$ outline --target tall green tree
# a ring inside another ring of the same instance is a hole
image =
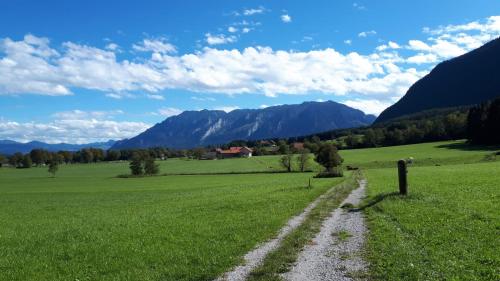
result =
[[[148,157],[144,162],[144,173],[147,175],[155,175],[159,173],[159,164],[155,163],[155,159],[152,157]]]
[[[300,171],[303,172],[307,170],[309,166],[309,162],[311,158],[310,153],[310,151],[306,148],[302,150],[301,151],[299,155],[298,154],[297,160],[299,168]]]
[[[328,173],[332,173],[334,172],[334,168],[339,168],[343,161],[343,160],[339,154],[338,155],[338,151],[337,147],[332,144],[326,143],[321,145],[318,151],[315,156],[315,160],[324,167]]]
[[[21,163],[23,168],[31,168],[32,166],[32,158],[31,160],[30,154],[25,154],[27,155],[24,155],[22,159],[22,163]]]
[[[52,173],[52,177],[56,177],[55,176],[57,172],[59,167],[59,163],[55,160],[52,160],[49,162],[48,171],[51,175]]]
[[[144,170],[143,163],[141,156],[137,153],[134,153],[133,155],[129,166],[132,174],[133,175],[137,176],[142,175],[144,174]]]
[[[20,167],[22,162],[23,157],[24,157],[22,153],[18,152],[15,153],[9,157],[9,164],[14,167]]]
[[[288,171],[286,172],[291,172],[292,170],[292,154],[288,154],[290,153],[283,155],[280,159],[280,165]]]

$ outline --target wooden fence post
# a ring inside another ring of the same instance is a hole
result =
[[[407,195],[408,188],[407,173],[407,164],[405,160],[399,160],[398,163],[398,168],[399,186],[399,190],[401,195]]]

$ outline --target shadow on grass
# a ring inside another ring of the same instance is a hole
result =
[[[371,207],[386,199],[387,198],[393,197],[397,197],[401,196],[399,192],[393,192],[389,193],[384,193],[376,195],[376,196],[364,204],[356,208],[348,208],[348,212],[359,212]]]
[[[460,143],[455,143],[438,145],[437,147],[440,148],[453,149],[457,150],[470,151],[493,151],[500,150],[500,146],[498,145],[476,145],[470,144],[466,142],[462,142]]]

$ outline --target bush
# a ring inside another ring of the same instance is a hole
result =
[[[333,168],[329,171],[328,171],[321,172],[314,177],[318,178],[330,178],[339,177],[343,177],[343,172],[342,167],[338,166],[340,167]]]

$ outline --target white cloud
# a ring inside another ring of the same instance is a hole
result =
[[[169,117],[178,115],[182,113],[183,111],[179,109],[170,107],[163,107],[158,110],[158,114],[165,117]]]
[[[119,92],[121,93],[109,93],[105,94],[105,96],[113,99],[117,99],[130,98],[135,98],[135,96],[129,93],[123,92]]]
[[[164,96],[155,94],[148,94],[146,95],[149,99],[160,100],[165,100]]]
[[[205,93],[238,94],[254,93],[275,96],[281,94],[304,94],[316,92],[341,96],[351,94],[382,97],[393,97],[402,95],[412,83],[424,75],[432,65],[426,66],[424,71],[418,71],[407,64],[432,64],[463,53],[500,35],[500,27],[495,29],[495,21],[490,18],[480,23],[488,27],[470,26],[478,28],[468,33],[459,28],[448,26],[446,30],[461,30],[451,34],[443,33],[425,40],[411,40],[405,45],[390,41],[370,54],[364,55],[355,52],[342,53],[330,48],[307,51],[297,51],[275,50],[262,46],[240,49],[221,49],[206,47],[197,52],[178,55],[163,49],[153,50],[150,58],[119,60],[113,51],[67,42],[60,48],[51,48],[49,39],[28,35],[18,42],[7,38],[0,40],[0,94],[15,95],[25,94],[70,95],[73,87],[100,91],[110,98],[141,97],[160,98],[159,91],[174,89]],[[230,37],[223,36],[210,43],[225,43]],[[405,48],[404,57],[398,53],[400,48]],[[148,47],[152,44],[141,44]]]
[[[202,97],[192,96],[190,99],[197,101],[214,101],[217,99],[210,97]]]
[[[149,52],[162,53],[166,54],[167,53],[175,53],[176,51],[176,47],[170,43],[168,43],[165,38],[161,38],[157,39],[145,39],[141,42],[133,45],[133,49],[137,51]]]
[[[366,114],[370,114],[379,115],[381,112],[392,104],[391,102],[383,102],[378,100],[370,99],[357,99],[353,100],[348,100],[344,102],[343,103],[348,106],[358,109],[362,111]]]
[[[261,109],[263,109],[269,107],[269,105],[263,104],[258,107]]]
[[[0,120],[0,139],[9,139],[17,141],[24,142],[35,140],[51,143],[58,143],[62,142],[79,144],[102,141],[106,141],[110,139],[120,139],[132,137],[146,130],[151,125],[141,122],[116,121],[110,120],[104,120],[82,116],[76,115],[72,117],[68,115],[68,119],[58,119],[50,122],[44,123],[31,122],[23,123],[5,120]]]
[[[406,49],[420,52],[408,58],[408,63],[414,63],[418,64],[427,63],[433,63],[458,56],[478,47],[491,40],[500,36],[500,16],[493,16],[481,21],[475,21],[463,24],[442,26],[435,29],[428,28],[424,28],[424,32],[436,36],[428,38],[427,43],[420,40],[410,40],[407,44]]]
[[[237,32],[238,30],[238,29],[232,26],[228,27],[228,32],[233,33]]]
[[[118,45],[115,43],[110,43],[106,45],[105,49],[112,51],[116,51],[120,49],[119,45]]]
[[[359,37],[365,38],[366,37],[375,35],[378,33],[374,30],[369,30],[371,31],[364,31],[359,33],[358,36]]]
[[[393,78],[384,70],[398,58],[387,55],[365,56],[355,53],[343,54],[331,49],[316,50],[307,52],[275,51],[268,47],[250,47],[240,51],[236,49],[224,50],[205,48],[200,52],[178,56],[167,54],[153,53],[150,59],[140,62],[118,61],[113,52],[69,42],[65,43],[64,54],[51,55],[53,49],[40,50],[22,41],[16,42],[6,39],[9,44],[27,45],[31,48],[19,48],[14,51],[6,52],[6,56],[0,59],[0,88],[5,92],[18,94],[22,93],[59,94],[54,89],[64,89],[63,93],[70,93],[69,87],[82,88],[104,91],[109,98],[135,97],[134,91],[142,90],[152,95],[161,90],[170,89],[180,89],[197,92],[206,92],[230,94],[253,93],[262,93],[269,96],[280,94],[302,94],[313,91],[343,95],[348,93],[361,91],[368,95],[373,94],[396,93],[390,82],[400,81]],[[407,84],[420,77],[418,73],[405,73],[404,69],[399,73],[391,76],[401,76]],[[32,53],[43,53],[50,57],[45,59]],[[34,91],[24,91],[26,85],[32,85]],[[40,80],[44,83],[43,87],[39,85]],[[370,87],[371,82],[377,86]]]
[[[376,48],[377,51],[384,51],[390,49],[395,49],[393,50],[399,49],[402,47],[398,44],[392,41],[390,41],[386,44],[384,44],[377,47]]]
[[[391,41],[389,41],[388,44],[389,47],[393,49],[399,49],[401,48],[400,45],[395,42]]]
[[[237,41],[237,37],[235,36],[227,36],[223,34],[213,35],[210,33],[205,33],[206,41],[209,45],[217,45],[222,44],[233,43]]]
[[[282,22],[286,23],[290,23],[292,20],[291,16],[287,14],[283,14],[282,16],[281,14],[281,18]]]
[[[84,111],[76,109],[76,110],[56,112],[57,113],[52,114],[52,117],[55,118],[63,120],[70,120],[91,119],[97,119],[99,120],[112,118],[117,115],[120,115],[124,113],[122,110],[100,111]]]
[[[407,60],[408,63],[421,64],[425,64],[434,63],[438,62],[438,57],[434,54],[428,54],[420,53],[416,55],[409,57]]]
[[[242,33],[249,33],[252,29],[247,27],[243,27],[245,28],[242,28]]]
[[[348,45],[351,45],[352,44],[352,40],[348,39],[349,40],[344,40],[344,43]]]
[[[353,2],[353,6],[355,9],[362,10],[366,10],[366,7],[363,5],[355,2],[354,4]]]
[[[220,107],[216,107],[213,109],[217,110],[221,110],[226,112],[230,112],[237,109],[240,109],[240,107],[236,106],[222,106]]]
[[[453,25],[441,26],[435,29],[424,28],[424,32],[429,33],[433,35],[441,35],[446,34],[463,32],[478,31],[484,33],[497,33],[500,29],[500,16],[492,16],[483,21],[475,21],[463,24]]]
[[[251,9],[246,9],[243,11],[243,15],[248,16],[254,15],[257,14],[261,14],[265,12],[265,8],[263,7],[260,7]]]
[[[418,40],[409,40],[407,48],[411,50],[420,51],[430,51],[431,49],[431,47],[429,45],[422,41]]]

